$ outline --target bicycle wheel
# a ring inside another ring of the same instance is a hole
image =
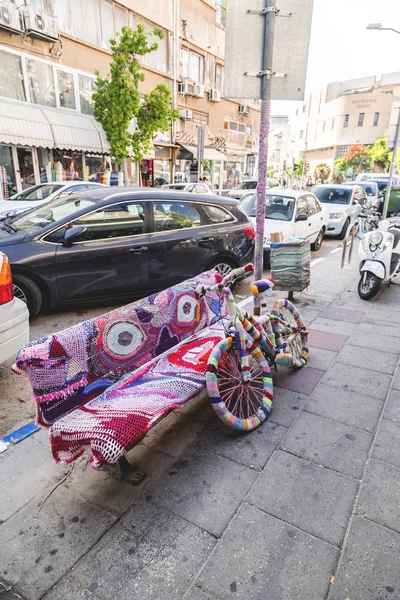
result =
[[[278,299],[274,304],[270,313],[285,323],[276,320],[272,323],[275,335],[278,352],[276,356],[276,364],[290,368],[301,368],[307,363],[308,357],[308,333],[302,320],[298,310],[288,299]]]
[[[231,428],[244,431],[253,430],[266,420],[271,411],[273,395],[273,389],[271,373],[267,362],[259,348],[250,341],[244,350],[248,356],[251,376],[248,382],[244,382],[241,365],[241,354],[239,350],[232,347],[233,338],[229,336],[224,340],[220,341],[210,355],[207,366],[206,381],[210,402],[218,417]]]

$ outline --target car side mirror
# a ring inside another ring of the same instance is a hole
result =
[[[306,221],[308,220],[308,215],[304,214],[300,214],[296,216],[295,222]]]
[[[63,245],[68,247],[72,246],[72,244],[80,240],[80,239],[87,229],[85,226],[77,226],[70,228],[65,232],[63,240]]]

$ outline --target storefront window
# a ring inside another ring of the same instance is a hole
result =
[[[33,163],[32,148],[24,148],[18,147],[17,149],[18,165],[19,175],[22,189],[25,189],[36,184],[35,179]]]
[[[55,149],[53,152],[53,164],[54,176],[53,180],[58,181],[83,180],[82,157],[82,152],[71,152],[73,151]]]
[[[2,51],[0,51],[0,96],[22,101],[26,100],[24,81],[22,69],[21,58],[17,55]]]
[[[59,98],[60,106],[66,108],[72,109],[76,109],[75,95],[74,80],[73,74],[65,71],[57,70],[57,74],[59,93]]]
[[[0,193],[0,197],[7,198],[17,191],[14,173],[14,167],[12,157],[11,146],[0,146],[0,182],[1,188]]]
[[[26,61],[30,94],[30,98],[33,103],[39,104],[47,106],[56,107],[56,101],[53,74],[53,69],[51,65],[33,60],[27,59]]]
[[[85,157],[86,161],[86,180],[93,182],[104,183],[103,181],[106,168],[106,161],[102,155],[86,153]]]
[[[93,115],[93,107],[92,98],[94,90],[95,84],[94,80],[88,76],[78,75],[79,92],[80,102],[80,108],[81,112],[86,114]]]
[[[170,183],[170,161],[163,159],[154,159],[153,163],[154,177],[154,186],[159,187]]]
[[[240,161],[226,161],[224,164],[224,174],[223,189],[232,189],[236,188],[243,179],[244,169],[244,162]]]
[[[51,154],[49,150],[44,148],[37,148],[37,151],[39,167],[40,183],[49,183],[55,180],[55,176],[53,180],[51,157]]]

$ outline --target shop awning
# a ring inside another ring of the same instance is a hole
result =
[[[11,102],[0,100],[0,143],[7,144],[53,148],[54,142],[51,128],[47,120],[40,109],[36,108],[24,103]]]
[[[100,124],[91,116],[73,112],[33,106],[26,103],[0,100],[0,143],[49,148],[54,148],[101,153],[108,153],[109,147],[105,133]]]
[[[182,144],[179,144],[180,148],[177,158],[179,160],[197,160],[197,146],[186,146]],[[225,160],[224,154],[213,148],[204,148],[204,158],[208,160],[219,161]]]
[[[218,161],[225,160],[225,158],[224,154],[217,150],[213,148],[205,148],[204,151],[204,158],[208,160]]]

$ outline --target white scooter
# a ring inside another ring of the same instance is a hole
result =
[[[379,229],[364,234],[361,240],[358,251],[358,258],[361,277],[358,286],[358,293],[361,299],[365,300],[369,300],[376,296],[384,283],[388,283],[400,270],[400,217],[394,217],[380,222]]]

